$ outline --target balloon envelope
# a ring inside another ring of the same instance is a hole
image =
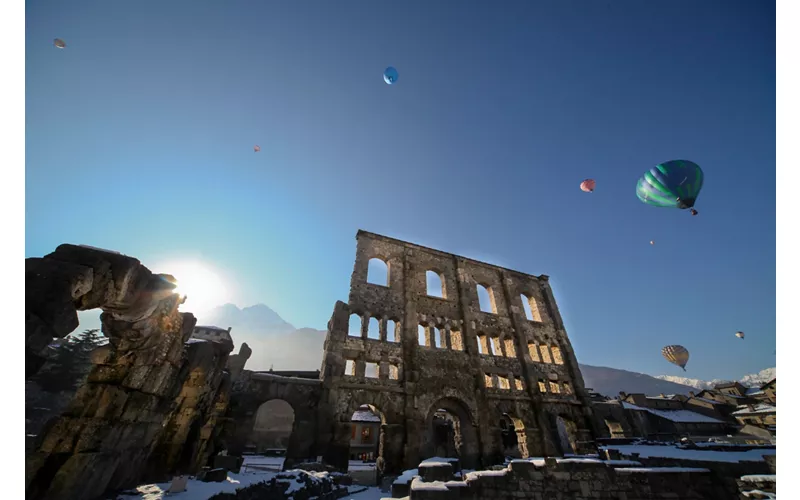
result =
[[[679,366],[685,371],[685,366],[688,362],[689,358],[689,351],[684,347],[680,345],[669,345],[662,348],[661,352],[663,357],[669,361],[669,362]]]
[[[260,146],[256,145],[254,147],[254,152],[260,152],[261,149]]]
[[[389,66],[384,72],[383,76],[386,83],[390,85],[394,84],[397,81],[399,76],[397,70],[393,67]]]
[[[596,186],[596,184],[595,180],[591,179],[587,179],[583,181],[582,181],[580,185],[580,189],[585,192],[593,192]]]
[[[56,47],[62,49],[66,47],[66,45],[64,41],[62,39],[56,38],[54,41],[55,48]]]
[[[659,207],[667,207],[685,209],[693,207],[703,185],[704,175],[702,170],[696,163],[686,160],[673,160],[658,165],[649,170],[638,180],[636,190],[637,197],[646,204]]]
[[[745,335],[744,334],[743,332],[739,331],[740,332],[736,332],[736,334],[735,334],[738,338],[743,339]]]

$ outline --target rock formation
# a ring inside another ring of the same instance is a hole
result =
[[[26,377],[37,372],[45,360],[39,353],[55,338],[63,338],[78,326],[77,310],[101,308],[102,332],[111,342],[92,353],[93,369],[64,414],[48,423],[40,435],[35,451],[26,457],[26,495],[27,499],[92,500],[109,491],[131,487],[146,479],[163,479],[173,472],[191,472],[204,465],[213,450],[214,426],[228,406],[229,376],[224,370],[232,345],[199,341],[187,344],[196,320],[192,314],[178,312],[183,299],[174,292],[176,284],[171,276],[153,274],[136,259],[118,253],[82,246],[60,245],[55,252],[44,257],[26,259]]]

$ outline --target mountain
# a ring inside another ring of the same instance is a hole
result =
[[[579,364],[584,380],[585,387],[594,389],[598,393],[611,397],[617,396],[620,392],[633,393],[643,393],[647,395],[672,394],[681,394],[688,395],[689,391],[695,391],[694,387],[656,378],[645,374],[613,368]]]
[[[235,304],[226,304],[217,307],[208,313],[198,316],[198,325],[212,325],[224,328],[232,327],[232,332],[242,332],[248,334],[264,334],[268,335],[288,333],[294,331],[295,327],[281,318],[275,311],[263,304],[258,304],[240,309]]]
[[[666,375],[660,375],[655,378],[684,385],[688,385],[698,389],[710,389],[719,384],[730,382],[730,380],[716,379],[709,381]],[[776,367],[767,368],[755,374],[748,374],[737,381],[746,387],[756,387],[760,386],[776,377]]]

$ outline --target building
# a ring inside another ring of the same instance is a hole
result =
[[[219,342],[227,341],[233,343],[231,335],[231,326],[227,330],[222,328],[214,326],[195,326],[192,333],[191,338]]]
[[[416,467],[422,460],[443,453],[458,457],[462,466],[471,469],[503,462],[508,450],[520,456],[556,456],[593,451],[594,432],[590,403],[573,350],[546,275],[534,276],[373,233],[359,231],[348,302],[337,302],[328,325],[320,373],[317,379],[242,371],[231,394],[231,420],[225,438],[233,454],[245,445],[258,404],[270,398],[283,398],[295,409],[296,427],[309,430],[289,439],[286,464],[316,458],[343,470],[362,445],[358,427],[354,438],[351,416],[366,404],[381,419],[376,442],[387,473]]]
[[[377,458],[379,449],[378,447],[379,443],[378,439],[380,431],[381,420],[380,416],[372,412],[368,405],[363,405],[352,415],[351,423],[350,460],[354,460],[373,461]]]
[[[776,428],[776,407],[765,403],[745,405],[740,407],[732,413],[736,420],[743,425],[752,425],[772,430]]]

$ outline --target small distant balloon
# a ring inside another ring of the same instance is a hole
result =
[[[386,68],[383,75],[385,82],[390,85],[394,84],[398,79],[399,76],[397,70],[392,66]]]
[[[54,40],[54,45],[56,48],[63,49],[66,47],[66,44],[63,39],[57,38],[55,39]]]
[[[595,180],[591,179],[587,179],[582,181],[580,185],[580,189],[585,192],[593,192],[596,186],[596,184]]]
[[[254,149],[254,152],[260,152],[261,150],[260,146],[259,145],[255,145],[253,149]]]
[[[650,245],[654,245],[654,240],[651,240],[650,243]]]
[[[736,337],[741,338],[739,339],[744,339],[745,335],[743,332],[739,331],[735,333]]]

